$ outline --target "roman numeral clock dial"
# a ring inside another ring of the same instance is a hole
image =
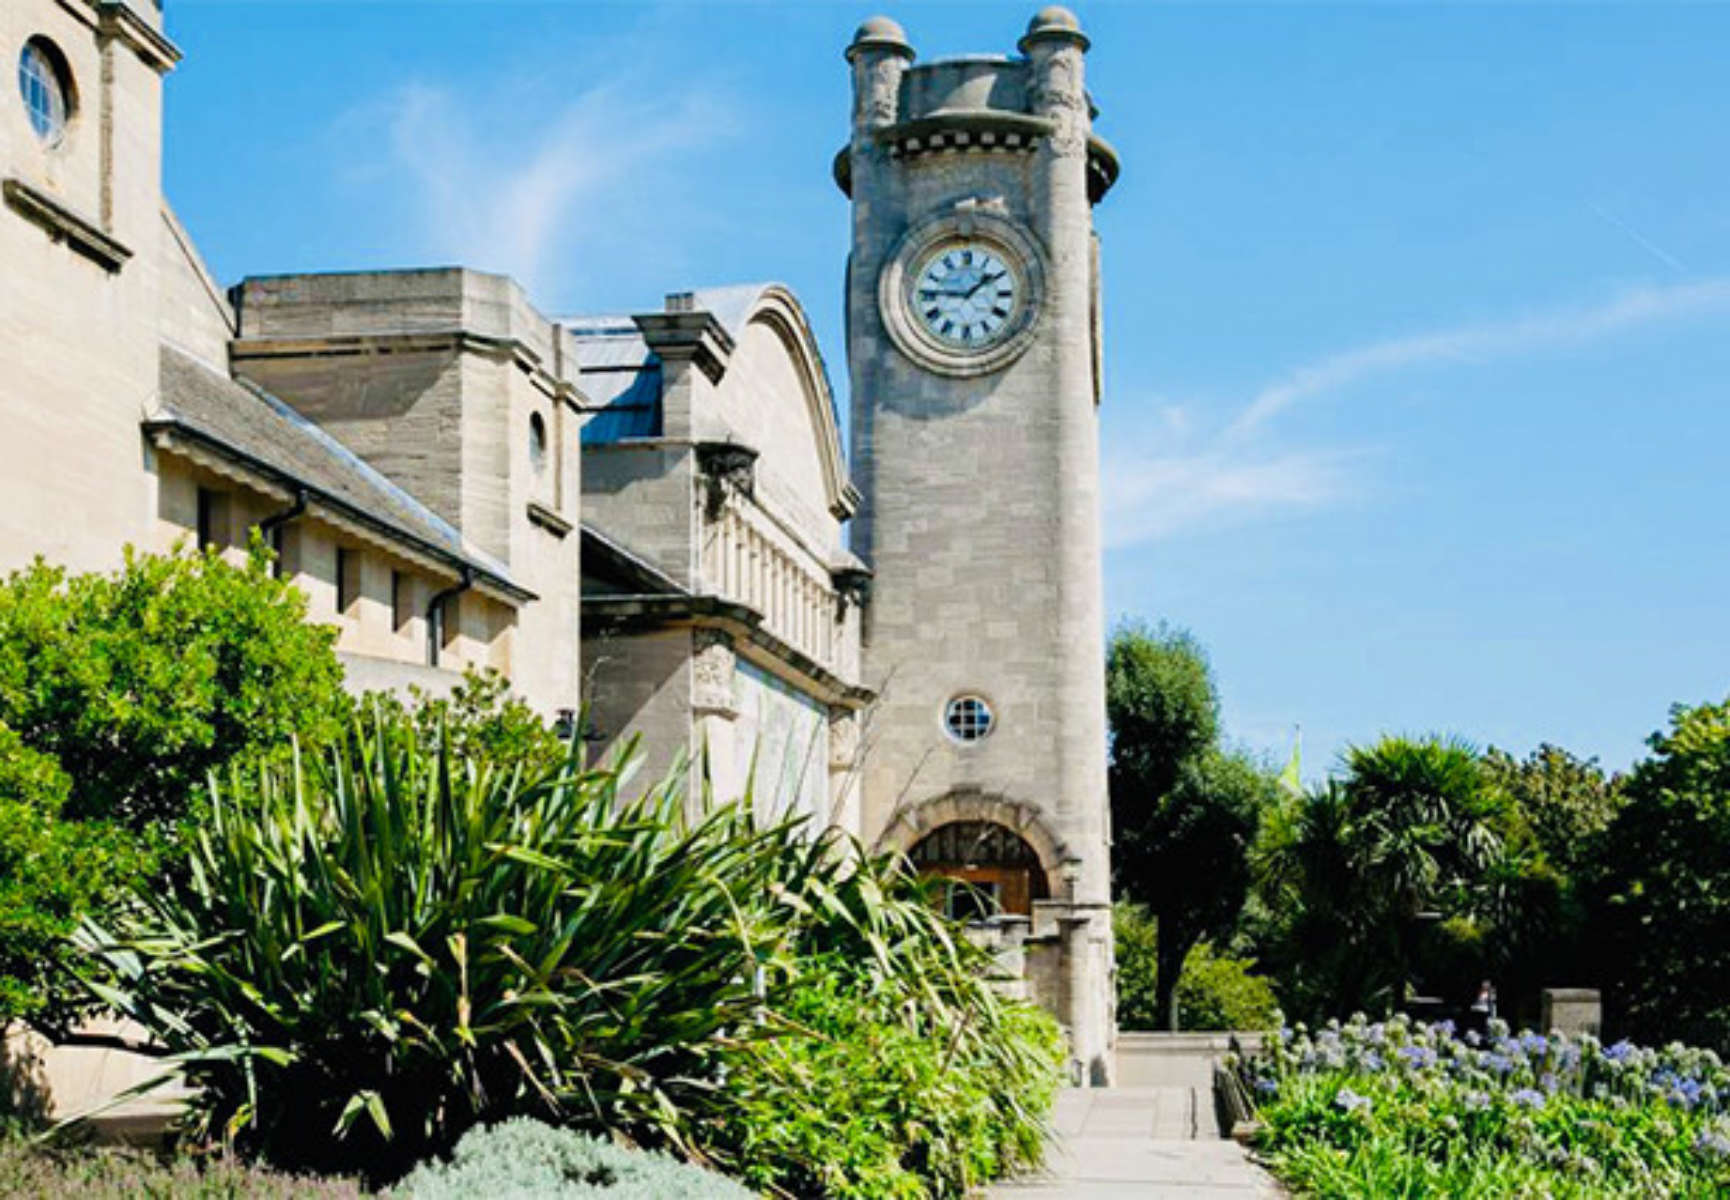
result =
[[[1016,271],[1001,253],[980,242],[951,242],[938,246],[919,263],[908,300],[917,320],[940,342],[968,351],[995,344],[1008,330],[1020,304],[1021,285]]]

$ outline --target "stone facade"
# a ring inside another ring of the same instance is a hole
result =
[[[800,300],[776,283],[671,293],[657,311],[555,320],[540,313],[512,280],[463,269],[255,276],[225,290],[161,196],[162,80],[178,59],[153,0],[13,0],[0,7],[0,49],[41,45],[68,99],[65,127],[44,131],[14,90],[0,104],[0,191],[0,570],[41,555],[75,569],[112,568],[128,543],[158,550],[191,540],[237,555],[256,531],[308,598],[311,619],[336,626],[351,687],[448,689],[464,667],[495,667],[543,714],[586,712],[597,752],[640,738],[648,779],[682,758],[700,761],[714,800],[750,796],[765,819],[792,813],[910,853],[938,830],[1001,829],[1017,840],[1015,905],[975,931],[1070,1031],[1079,1080],[1110,1075],[1112,1019],[1098,495],[1099,297],[1091,208],[1116,176],[1116,157],[1094,134],[1083,79],[1086,38],[1064,9],[1042,10],[1013,57],[920,63],[893,21],[867,21],[849,50],[855,97],[851,139],[835,170],[852,203],[847,356],[853,399],[850,473],[826,370]],[[980,348],[929,338],[898,304],[924,246],[982,236],[1018,265],[1021,301],[1001,336]],[[996,725],[969,742],[945,731],[945,704],[963,695]],[[958,878],[989,882],[1004,863],[956,863]]]
[[[578,705],[577,391],[559,372],[553,329],[508,281],[453,271],[250,281],[230,295],[212,277],[161,194],[162,80],[180,58],[151,0],[22,0],[0,8],[0,44],[13,62],[29,51],[48,65],[62,126],[10,86],[0,107],[0,409],[9,435],[0,443],[0,567],[18,567],[37,554],[76,570],[113,568],[127,544],[158,550],[193,541],[239,553],[255,530],[267,533],[285,573],[307,593],[312,619],[336,626],[351,686],[448,688],[466,666],[504,670],[519,693],[549,714]],[[387,399],[380,377],[395,372],[387,397],[407,414],[383,440],[409,457],[379,452],[372,427],[323,402],[332,393]],[[422,473],[411,460],[435,443],[456,457]],[[438,433],[417,441],[427,412]],[[418,336],[421,352],[390,356]]]
[[[853,200],[853,243],[847,294],[855,477],[863,496],[853,544],[875,573],[864,638],[865,680],[882,694],[871,714],[863,779],[863,832],[867,838],[906,849],[946,822],[966,819],[1006,824],[1038,852],[1049,895],[1034,902],[1029,937],[1058,949],[1056,980],[1038,988],[1069,1029],[1079,1076],[1100,1082],[1109,1077],[1113,1029],[1099,517],[1095,258],[1091,208],[1117,173],[1115,156],[1092,132],[1083,75],[1087,41],[1072,15],[1054,7],[1036,16],[1015,59],[977,57],[919,64],[898,25],[880,17],[863,25],[848,52],[855,94],[852,139],[837,162],[837,179]],[[948,238],[963,246],[976,239],[1019,267],[1024,323],[979,351],[916,337],[918,313],[903,314],[903,276],[915,270],[918,248]],[[962,695],[980,698],[996,719],[988,735],[969,742],[947,735],[944,706]]]
[[[851,789],[857,713],[871,698],[859,681],[861,610],[856,589],[865,565],[847,549],[843,529],[857,501],[844,465],[833,397],[803,309],[787,289],[772,283],[671,294],[660,312],[571,320],[586,391],[594,410],[584,431],[583,518],[585,529],[583,648],[592,734],[608,748],[640,738],[652,777],[680,759],[701,760],[715,800],[751,796],[760,816],[804,815],[817,830],[834,824],[855,832],[858,806]]]

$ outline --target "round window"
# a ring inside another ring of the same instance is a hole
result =
[[[531,414],[529,425],[529,446],[531,463],[534,470],[540,473],[545,467],[547,448],[547,433],[545,421],[539,413]]]
[[[54,147],[63,140],[72,105],[70,77],[64,58],[52,43],[42,37],[33,37],[25,44],[18,63],[19,88],[32,129],[44,143]]]
[[[994,725],[994,714],[988,702],[982,697],[975,695],[962,695],[950,699],[945,706],[944,715],[945,728],[951,737],[960,742],[969,743],[981,740],[990,733]]]

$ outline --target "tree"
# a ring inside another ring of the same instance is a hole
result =
[[[1348,751],[1345,775],[1278,809],[1256,856],[1269,911],[1283,913],[1270,955],[1292,1008],[1307,1015],[1393,1008],[1403,1001],[1406,987],[1420,977],[1456,991],[1464,977],[1481,970],[1495,942],[1488,933],[1525,911],[1524,883],[1529,864],[1513,807],[1469,746],[1447,738],[1390,738]]]
[[[1601,897],[1594,926],[1609,948],[1610,1010],[1646,1041],[1677,1039],[1730,1051],[1730,702],[1672,708],[1669,730],[1650,737],[1652,755],[1635,766],[1625,784],[1626,803],[1610,826],[1595,883]]]
[[[1621,775],[1607,775],[1595,759],[1582,759],[1557,746],[1544,742],[1522,761],[1495,747],[1485,753],[1483,769],[1521,811],[1543,855],[1559,869],[1570,872],[1588,863],[1597,840],[1613,821],[1624,803]]]
[[[1226,937],[1244,904],[1250,882],[1248,855],[1264,807],[1273,801],[1275,787],[1267,772],[1246,757],[1218,750],[1218,701],[1208,664],[1197,642],[1184,631],[1128,626],[1114,634],[1107,662],[1107,703],[1112,735],[1110,785],[1114,833],[1113,871],[1120,894],[1146,905],[1158,923],[1156,1003],[1166,1028],[1177,1028],[1176,994],[1182,966],[1191,949],[1205,937]]]

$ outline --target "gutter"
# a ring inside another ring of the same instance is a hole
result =
[[[423,556],[486,583],[505,596],[521,604],[538,599],[536,593],[493,571],[477,567],[463,555],[384,520],[334,495],[307,483],[291,473],[239,448],[191,423],[178,419],[149,419],[141,423],[142,431],[154,441],[181,437],[192,443],[201,445],[297,495],[304,489],[312,500],[347,519],[376,531],[386,539],[412,548]]]
[[[426,612],[427,626],[427,665],[437,668],[445,630],[444,614],[446,602],[471,589],[475,581],[475,573],[472,567],[466,565],[462,568],[460,580],[455,584],[434,594],[429,601]]]
[[[287,525],[306,513],[311,496],[305,487],[296,488],[294,501],[289,507],[272,514],[260,522],[257,527],[260,534],[269,544],[275,557],[272,566],[272,573],[280,578],[282,549],[281,531]]]

